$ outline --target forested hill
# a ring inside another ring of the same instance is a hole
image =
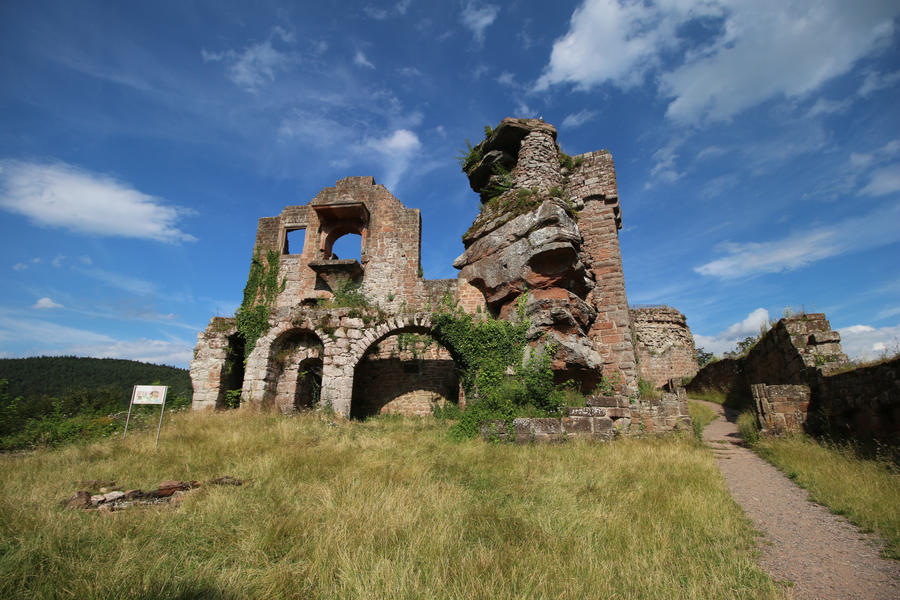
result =
[[[69,356],[54,356],[13,359],[0,359],[0,379],[8,379],[8,393],[12,396],[34,397],[42,395],[55,396],[62,395],[71,390],[80,389],[118,388],[128,398],[134,385],[160,384],[170,386],[169,396],[191,397],[191,384],[188,371],[183,369],[128,360],[103,358],[88,358]]]

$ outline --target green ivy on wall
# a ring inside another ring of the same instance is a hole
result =
[[[236,328],[245,341],[245,356],[249,356],[258,339],[268,331],[270,313],[278,294],[284,289],[286,282],[278,280],[280,254],[274,250],[267,250],[263,260],[261,249],[257,248],[252,259],[247,283],[244,290],[243,300],[235,315]]]
[[[451,429],[451,436],[461,439],[477,436],[481,424],[489,420],[505,420],[510,425],[516,416],[559,416],[564,402],[563,390],[554,385],[553,372],[549,365],[556,348],[549,344],[540,355],[536,355],[527,347],[527,333],[531,323],[525,316],[526,293],[518,299],[516,320],[502,320],[478,318],[446,303],[432,317],[432,335],[452,352],[460,370],[461,382],[467,398],[467,406]]]

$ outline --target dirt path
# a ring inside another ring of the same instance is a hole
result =
[[[760,565],[778,582],[794,582],[787,592],[789,598],[826,600],[824,599],[900,600],[900,562],[879,558],[879,538],[861,533],[857,527],[822,506],[809,501],[807,492],[793,483],[774,467],[740,444],[740,437],[733,421],[737,415],[726,415],[721,406],[701,401],[721,416],[704,430],[704,440],[712,449],[732,495],[762,534]]]

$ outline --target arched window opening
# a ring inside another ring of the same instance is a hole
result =
[[[331,249],[331,256],[328,258],[337,259],[354,259],[361,262],[362,252],[362,240],[361,235],[353,233],[347,233],[336,239],[333,243]]]

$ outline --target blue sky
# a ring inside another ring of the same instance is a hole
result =
[[[720,353],[788,308],[826,312],[852,356],[875,355],[900,343],[900,4],[895,1],[700,0],[547,2],[252,2],[62,2],[9,0],[0,4],[0,282],[0,355],[70,354],[120,357],[187,366],[198,331],[215,315],[231,315],[241,299],[258,218],[307,201],[345,175],[372,175],[423,216],[423,266],[428,278],[455,277],[452,260],[462,252],[460,237],[478,212],[478,201],[453,157],[503,117],[542,117],[558,127],[560,144],[570,155],[608,147],[616,161],[624,225],[620,235],[629,300],[634,304],[667,303],[684,312],[700,346]]]

